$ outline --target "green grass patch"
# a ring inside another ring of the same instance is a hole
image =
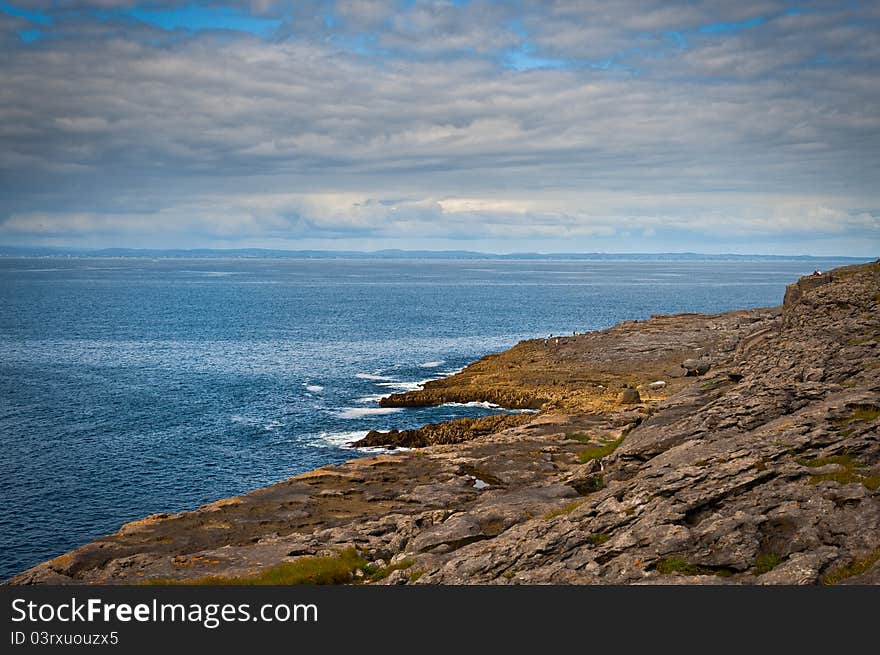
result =
[[[367,563],[352,546],[335,556],[313,557],[302,557],[292,562],[285,562],[268,568],[252,576],[229,577],[216,575],[187,580],[169,579],[158,579],[147,581],[147,585],[194,585],[198,586],[225,585],[260,585],[343,584],[351,581],[355,570],[364,567]]]
[[[856,483],[861,483],[868,489],[875,492],[880,486],[880,476],[868,476],[862,475],[854,471],[845,469],[838,471],[811,476],[810,480],[810,484],[818,484],[822,482],[829,481],[836,482],[842,485]]]
[[[874,342],[876,338],[874,337],[865,337],[867,338],[855,339],[851,339],[847,341],[847,345],[862,345],[868,343]]]
[[[811,468],[818,468],[830,465],[836,465],[841,467],[834,471],[812,475],[809,480],[810,485],[828,481],[836,482],[843,485],[854,483],[861,483],[868,489],[874,491],[880,488],[880,475],[868,475],[862,472],[867,466],[855,460],[850,456],[845,454],[821,458],[810,459],[801,457],[796,459],[799,464]]]
[[[598,546],[603,544],[610,540],[610,535],[603,533],[591,533],[587,538],[590,543],[595,546]]]
[[[833,421],[834,425],[839,426],[843,426],[856,421],[870,422],[880,418],[880,406],[865,404],[863,405],[856,405],[849,416]]]
[[[547,512],[544,516],[545,519],[551,519],[563,515],[569,514],[582,504],[585,501],[582,499],[570,503],[561,508]]]
[[[796,458],[796,462],[801,465],[811,468],[818,468],[833,464],[839,465],[848,468],[852,467],[855,465],[851,456],[845,454],[826,457],[809,459],[811,458],[801,457]]]
[[[578,491],[583,495],[594,493],[602,490],[605,486],[604,477],[601,475],[594,475],[589,477],[584,485],[579,486]]]
[[[623,440],[623,436],[615,440],[606,442],[601,445],[588,448],[578,453],[578,456],[580,463],[587,463],[593,460],[599,459],[609,455],[614,452]]]
[[[678,557],[672,557],[658,561],[654,568],[660,573],[666,575],[675,573],[679,573],[685,575],[714,575],[724,577],[732,576],[733,572],[725,568],[706,567],[689,563],[684,558]]]
[[[406,559],[397,563],[382,567],[376,568],[370,565],[366,565],[362,569],[368,581],[374,582],[386,579],[393,571],[406,569],[412,566],[415,560],[410,559]]]
[[[849,564],[832,569],[821,577],[821,582],[826,585],[834,585],[845,579],[864,573],[880,560],[880,548],[873,551],[864,557],[855,559]]]
[[[588,443],[591,441],[591,437],[587,435],[576,433],[570,433],[565,435],[565,438],[569,440],[573,440],[577,441],[581,443]]]
[[[425,570],[414,570],[416,571],[412,571],[409,577],[410,582],[414,582],[418,580],[425,572]]]
[[[872,421],[880,418],[880,407],[872,405],[860,405],[855,408],[852,415],[851,420],[856,421]]]
[[[784,561],[784,558],[774,553],[764,553],[757,556],[754,566],[754,571],[755,575],[761,575],[770,571]]]

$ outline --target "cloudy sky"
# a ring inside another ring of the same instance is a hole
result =
[[[0,0],[0,245],[350,249],[409,248],[563,252],[638,252],[681,251],[877,256],[880,248],[880,2],[741,0],[694,1],[308,0]]]

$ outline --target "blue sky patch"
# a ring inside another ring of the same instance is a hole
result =
[[[25,43],[31,43],[40,39],[44,34],[38,29],[30,29],[28,30],[21,30],[17,32],[20,39]]]
[[[0,11],[10,15],[25,19],[31,22],[43,24],[52,24],[52,19],[49,15],[34,11],[28,11],[12,6],[5,2],[0,2]]]
[[[697,31],[701,33],[728,33],[737,31],[762,24],[765,18],[760,17],[756,17],[745,21],[737,22],[721,22],[708,25],[698,28]]]
[[[524,44],[518,48],[509,50],[505,52],[503,59],[504,64],[509,67],[520,71],[538,69],[561,69],[569,67],[570,63],[566,60],[552,58],[540,57],[533,54],[534,48],[528,44]]]
[[[247,15],[232,7],[206,6],[192,4],[179,7],[162,9],[135,7],[121,13],[166,30],[183,29],[192,31],[221,29],[248,32],[261,36],[266,36],[283,24],[281,20]]]

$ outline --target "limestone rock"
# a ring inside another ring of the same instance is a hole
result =
[[[682,362],[681,367],[685,369],[687,376],[699,376],[703,375],[709,371],[711,367],[711,363],[706,359],[701,359],[689,358]]]

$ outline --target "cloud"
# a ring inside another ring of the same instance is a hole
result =
[[[285,21],[279,35],[162,30],[113,11],[132,4],[106,1],[101,16],[70,10],[99,2],[29,4],[55,17],[43,38],[28,44],[16,35],[28,21],[0,13],[0,46],[4,59],[4,84],[0,89],[0,240],[117,238],[126,244],[143,242],[155,231],[191,245],[237,239],[277,243],[300,239],[326,239],[355,244],[379,238],[424,248],[436,239],[532,240],[556,248],[635,233],[648,240],[676,232],[686,241],[721,234],[739,238],[835,235],[869,252],[880,243],[876,174],[880,160],[877,15],[831,4],[790,14],[785,3],[601,3],[561,2],[527,4],[416,2],[401,8],[382,1],[341,3],[230,2],[223,5]],[[559,67],[515,71],[506,64],[515,48],[524,48],[535,57],[559,57]],[[700,31],[723,22],[735,28]],[[687,46],[667,36],[674,30]]]
[[[466,242],[476,240],[507,242],[572,244],[626,237],[636,232],[649,239],[672,234],[696,236],[708,243],[720,239],[835,237],[854,230],[877,234],[880,230],[880,215],[827,207],[818,199],[755,198],[745,211],[740,204],[710,204],[698,195],[674,200],[661,196],[622,199],[612,194],[578,195],[561,199],[553,196],[386,198],[367,194],[329,193],[304,194],[211,195],[148,212],[38,212],[14,214],[0,222],[0,237],[13,238],[24,235],[41,239],[64,238],[90,245],[104,245],[135,237],[157,247],[177,246],[182,236],[197,235],[207,244],[229,241],[294,248],[303,239],[322,239],[327,243],[340,243],[355,236],[392,242],[404,239],[425,239]]]

